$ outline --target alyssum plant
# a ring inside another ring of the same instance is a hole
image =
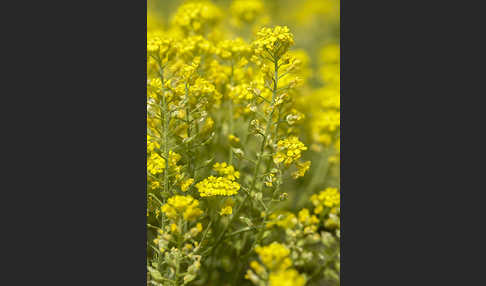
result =
[[[252,42],[247,44],[242,38],[227,39],[211,31],[222,16],[217,6],[204,2],[183,4],[176,13],[170,30],[156,32],[148,36],[147,135],[147,267],[151,285],[310,285],[324,279],[339,285],[339,262],[340,194],[337,188],[327,188],[306,198],[307,207],[295,213],[283,210],[289,196],[286,186],[304,176],[311,166],[311,161],[302,160],[308,147],[301,141],[309,124],[330,138],[338,136],[338,128],[330,129],[331,123],[320,126],[307,122],[300,108],[298,87],[304,82],[298,77],[301,63],[289,50],[294,45],[294,38],[287,27],[281,26],[261,28]]]

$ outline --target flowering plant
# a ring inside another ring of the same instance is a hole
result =
[[[245,1],[234,0],[230,5],[217,5],[209,1],[187,1],[180,3],[168,21],[156,21],[149,9],[147,40],[147,258],[148,282],[152,285],[318,285],[325,281],[330,285],[339,285],[340,255],[340,202],[339,179],[340,150],[339,45],[325,44],[311,65],[311,56],[303,49],[292,50],[298,41],[288,26],[268,24],[270,18],[278,18],[271,4],[259,0]],[[300,13],[297,9],[294,21],[298,22]]]

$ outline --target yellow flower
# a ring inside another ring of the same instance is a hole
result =
[[[340,205],[340,194],[337,188],[333,188],[329,187],[317,194],[312,195],[310,199],[316,208],[314,212],[317,213],[321,213],[323,209],[322,210],[322,206],[329,207],[327,208],[332,208]]]
[[[150,174],[155,175],[162,173],[165,167],[165,160],[158,154],[154,152],[154,153],[151,154],[147,161],[147,170]]]
[[[279,270],[284,270],[290,267],[292,263],[289,257],[290,251],[288,248],[281,244],[276,242],[274,242],[269,245],[263,247],[259,246],[256,247],[255,250],[263,264],[272,271]]]
[[[172,21],[174,25],[183,29],[186,33],[193,32],[199,33],[204,32],[204,29],[208,27],[213,26],[218,23],[221,17],[221,13],[218,7],[211,3],[206,1],[201,2],[187,3],[180,6],[174,16]]]
[[[178,228],[177,224],[173,223],[170,225],[170,229],[172,233],[177,233],[179,232],[179,228]]]
[[[250,266],[255,272],[257,274],[260,276],[264,276],[266,272],[265,268],[260,264],[256,261],[252,261],[250,264]]]
[[[220,212],[220,215],[231,215],[232,213],[232,208],[231,206],[227,206],[223,208],[222,208]]]
[[[293,36],[290,32],[289,28],[285,26],[277,26],[274,28],[262,28],[257,34],[257,38],[252,44],[255,54],[265,58],[268,56],[273,59],[278,59],[284,54],[288,51],[289,47],[294,44]]]
[[[213,165],[213,169],[219,173],[219,175],[223,175],[224,177],[233,181],[239,178],[240,177],[240,173],[237,171],[235,171],[234,166],[230,165],[229,165],[225,162],[221,163],[216,163]]]
[[[224,177],[218,177],[210,176],[202,181],[195,185],[199,192],[201,197],[215,196],[219,195],[224,196],[228,196],[235,195],[238,191],[240,189],[240,185],[236,182]]]
[[[233,134],[229,134],[228,137],[229,141],[234,144],[238,144],[240,141],[240,139],[234,135]]]
[[[152,152],[156,149],[159,149],[160,147],[159,142],[158,144],[155,140],[154,142],[153,139],[150,135],[147,135],[147,152]]]
[[[267,224],[267,228],[270,228],[274,226],[278,226],[283,228],[286,229],[292,229],[297,223],[298,222],[296,217],[293,213],[289,212],[275,212],[269,216],[269,221]]]
[[[318,218],[314,215],[310,215],[309,209],[305,208],[298,213],[298,218],[301,223],[306,226],[318,224],[319,222]]]
[[[242,22],[249,23],[253,22],[256,18],[258,16],[263,12],[263,4],[261,0],[234,0],[230,8],[231,13],[237,20]]]
[[[288,270],[273,272],[269,275],[269,286],[304,286],[306,282],[304,276],[300,275],[295,269],[288,269]]]
[[[225,40],[218,43],[216,50],[216,54],[221,58],[225,60],[232,59],[236,61],[246,56],[250,56],[251,49],[250,45],[246,43],[241,38],[237,38],[234,40]]]
[[[192,221],[196,219],[203,213],[201,209],[198,208],[199,204],[199,201],[195,199],[190,196],[181,196],[177,195],[168,199],[167,203],[162,206],[161,209],[167,216],[170,219],[174,221],[182,216],[185,220]]]
[[[301,152],[307,150],[307,147],[301,142],[300,142],[298,138],[294,136],[281,140],[277,142],[277,153],[273,157],[274,162],[277,164],[284,162],[285,165],[288,166],[293,162],[297,160],[301,157]]]
[[[181,190],[184,192],[186,192],[190,186],[194,181],[194,179],[192,178],[190,178],[186,180],[181,183]]]
[[[191,236],[191,237],[195,237],[196,236],[201,232],[202,232],[203,228],[201,223],[197,223],[195,227],[191,228],[189,232]]]
[[[302,162],[304,163],[297,162],[297,171],[293,172],[292,175],[293,178],[296,179],[300,177],[303,177],[307,170],[309,170],[311,163],[311,161],[305,161],[307,162]]]

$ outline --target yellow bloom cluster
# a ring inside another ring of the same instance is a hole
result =
[[[196,57],[202,55],[206,55],[210,54],[214,51],[214,47],[211,42],[202,36],[198,35],[190,36],[182,39],[178,42],[177,46],[177,50],[180,56],[185,60],[190,61]]]
[[[219,175],[223,176],[228,179],[233,181],[239,178],[240,178],[240,173],[239,171],[235,171],[234,166],[230,165],[229,166],[226,162],[218,163],[220,162],[213,164],[213,170],[214,170],[219,173]]]
[[[304,277],[298,273],[295,269],[289,269],[284,271],[272,272],[269,276],[269,286],[304,286],[306,282]]]
[[[269,222],[266,224],[267,228],[272,228],[270,227],[277,226],[286,229],[292,229],[298,222],[298,221],[296,217],[293,213],[289,212],[273,212],[269,217]]]
[[[284,270],[290,267],[292,263],[290,257],[289,259],[290,251],[288,248],[281,244],[276,242],[274,242],[269,245],[265,246],[256,246],[255,250],[263,264],[271,271]]]
[[[317,231],[319,220],[315,215],[311,215],[309,209],[305,208],[298,212],[298,218],[299,222],[303,225],[304,229],[304,233],[312,233],[316,231]]]
[[[285,26],[277,26],[274,28],[262,28],[257,34],[257,39],[253,43],[254,52],[255,54],[263,57],[270,56],[271,59],[278,59],[287,52],[290,47],[294,44],[293,36],[290,32],[289,28]]]
[[[216,50],[216,54],[225,60],[229,59],[238,60],[243,57],[249,56],[251,52],[251,46],[245,42],[242,38],[237,38],[234,40],[225,40],[218,43]]]
[[[227,198],[225,201],[223,206],[219,213],[219,214],[223,216],[226,215],[231,215],[233,212],[233,208],[232,208],[235,202],[232,198]]]
[[[250,90],[250,85],[245,83],[242,84],[229,86],[229,90],[228,97],[234,100],[236,99],[239,100],[250,100],[253,98],[253,94]]]
[[[301,157],[301,152],[307,150],[307,147],[301,142],[300,142],[298,138],[294,136],[285,139],[277,141],[277,147],[278,149],[276,153],[273,157],[274,162],[277,164],[284,162],[285,165],[288,166],[293,162],[297,160]]]
[[[199,97],[200,96],[208,96],[215,95],[215,98],[220,98],[219,94],[216,90],[214,85],[208,81],[202,78],[198,78],[195,82],[190,88],[190,92],[195,96]]]
[[[232,15],[237,19],[242,22],[249,23],[253,22],[256,18],[256,17],[262,13],[264,8],[263,4],[261,0],[234,0],[230,8]]]
[[[322,77],[325,82],[335,82],[339,83],[340,74],[339,70],[340,56],[340,48],[338,44],[331,44],[324,47],[321,51],[320,59],[323,65],[321,68],[321,73]]]
[[[319,132],[333,132],[337,130],[340,126],[340,111],[338,110],[329,110],[320,113],[316,116],[313,127],[316,131],[316,133]]]
[[[318,214],[322,212],[324,207],[332,208],[340,205],[340,194],[337,188],[333,188],[329,187],[317,194],[312,195],[310,199],[314,206],[316,207],[314,211],[317,215]]]
[[[296,167],[297,165],[297,171],[293,172],[292,175],[293,178],[296,179],[300,177],[303,177],[308,170],[309,170],[311,163],[311,161],[307,161],[305,162],[297,162]]]
[[[276,242],[274,242],[269,245],[263,247],[257,246],[255,250],[263,264],[269,271],[270,273],[268,277],[268,285],[275,286],[285,285],[292,286],[296,285],[301,286],[305,285],[305,277],[299,274],[295,269],[291,268],[292,264],[290,257],[290,250],[285,246]],[[266,269],[256,261],[251,261],[250,266],[256,273],[249,269],[245,277],[258,285],[261,285],[261,278],[265,278],[267,275]]]
[[[321,143],[326,146],[329,146],[332,142],[332,136],[340,127],[340,75],[339,71],[340,61],[340,52],[338,44],[331,44],[324,47],[321,52],[321,66],[320,70],[321,78],[324,84],[323,87],[315,91],[311,100],[313,108],[311,111],[314,115],[313,119],[310,123],[310,131],[315,142]]]
[[[158,154],[154,152],[153,152],[147,160],[147,170],[150,174],[155,175],[162,173],[165,167],[165,160]]]
[[[220,212],[220,215],[231,215],[232,213],[232,208],[231,206],[227,206],[223,208],[222,208]]]
[[[201,197],[218,196],[231,196],[237,194],[238,190],[240,189],[240,185],[236,182],[229,179],[225,177],[217,177],[211,176],[201,181],[195,185],[199,192]]]
[[[207,27],[213,26],[219,22],[221,17],[221,12],[219,8],[210,2],[206,1],[200,2],[191,2],[181,5],[175,14],[172,21],[174,25],[179,27],[183,29],[186,33],[193,32],[199,33],[204,31]]]
[[[167,63],[175,54],[176,50],[173,39],[166,36],[158,35],[152,35],[147,37],[147,50],[148,54],[157,59],[163,64]]]
[[[147,153],[153,152],[156,149],[160,148],[160,144],[153,140],[153,138],[149,135],[147,135]]]
[[[162,212],[166,214],[169,219],[175,221],[182,216],[183,219],[189,221],[194,221],[203,213],[201,209],[198,208],[199,204],[199,201],[190,196],[181,196],[177,195],[168,199],[167,203],[161,207]]]
[[[190,178],[186,180],[181,183],[181,190],[184,192],[186,192],[190,186],[191,186],[194,181],[194,179],[192,178]]]

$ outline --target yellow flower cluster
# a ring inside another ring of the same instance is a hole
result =
[[[203,213],[201,209],[199,209],[199,201],[190,196],[181,196],[177,195],[168,199],[167,203],[161,207],[162,212],[166,214],[169,219],[175,221],[182,216],[183,219],[189,221],[194,221]]]
[[[234,61],[238,60],[243,57],[249,56],[251,52],[251,46],[245,42],[242,38],[237,38],[234,40],[226,40],[219,42],[216,48],[216,54],[225,60],[230,59],[234,60]]]
[[[340,205],[340,194],[337,188],[333,188],[329,187],[317,194],[312,195],[310,199],[313,205],[316,207],[314,211],[316,214],[320,214],[323,210],[324,207],[332,208]]]
[[[148,54],[159,60],[164,64],[173,57],[176,51],[176,48],[172,39],[168,37],[162,37],[159,35],[152,35],[147,37],[147,50]]]
[[[234,0],[230,8],[232,15],[238,20],[245,23],[249,23],[253,22],[256,18],[258,16],[262,13],[264,8],[263,4],[261,0]]]
[[[204,32],[204,29],[213,26],[219,22],[221,17],[221,12],[219,8],[210,2],[206,1],[200,2],[191,2],[181,5],[175,14],[173,20],[173,24],[183,29],[187,33],[194,32],[199,33]]]
[[[269,276],[269,286],[304,286],[306,282],[304,277],[298,273],[295,269],[289,269],[284,271],[272,272]]]
[[[165,159],[161,157],[158,153],[154,152],[153,151],[147,159],[147,170],[150,174],[155,175],[159,174],[164,172],[165,166]],[[179,173],[182,167],[177,165],[177,164],[181,157],[179,154],[172,151],[170,151],[169,154],[169,165],[170,169],[177,173]]]
[[[307,150],[307,147],[301,142],[300,142],[298,138],[294,136],[285,139],[277,141],[277,151],[275,155],[274,153],[273,160],[277,164],[284,162],[285,165],[288,166],[293,162],[297,160],[301,157],[301,152]]]
[[[290,32],[289,28],[285,26],[277,26],[274,28],[262,28],[257,34],[257,39],[253,43],[254,53],[262,57],[266,57],[268,56],[272,59],[278,59],[287,52],[290,47],[294,44],[293,36]]]
[[[232,213],[232,208],[231,206],[227,206],[223,208],[222,208],[220,212],[220,215],[231,215]]]
[[[235,202],[232,198],[227,198],[225,201],[223,206],[219,213],[222,216],[227,215],[231,215],[233,212],[233,208],[232,208]]]
[[[269,221],[266,225],[267,228],[272,228],[270,227],[277,226],[286,229],[292,229],[298,222],[298,221],[296,217],[293,213],[289,212],[273,212],[269,217]]]
[[[147,153],[153,152],[155,150],[159,148],[160,148],[160,144],[153,140],[153,138],[149,135],[147,135]]]
[[[340,75],[339,67],[340,59],[340,48],[338,44],[331,44],[324,47],[321,51],[321,56],[320,60],[323,65],[321,68],[321,75],[325,83],[326,82],[334,82],[339,83]]]
[[[240,189],[240,185],[236,182],[229,179],[225,177],[217,177],[211,176],[201,181],[195,185],[199,192],[201,197],[218,196],[231,196],[237,194],[238,190]]]
[[[319,220],[315,215],[311,215],[309,209],[305,208],[298,212],[298,219],[304,228],[304,233],[308,234],[317,231]]]
[[[325,132],[327,133],[337,131],[340,126],[340,111],[338,110],[327,110],[327,111],[317,114],[315,119],[314,122],[313,129],[315,129],[317,135],[321,132]]]
[[[181,183],[181,190],[184,192],[186,192],[190,186],[191,186],[194,181],[194,179],[192,178],[190,178],[186,180]]]
[[[154,152],[153,152],[147,160],[147,170],[150,174],[155,175],[162,173],[165,167],[165,160],[158,154]]]
[[[290,257],[289,259],[290,251],[288,248],[281,244],[276,242],[274,242],[269,245],[265,246],[256,246],[255,250],[263,264],[271,271],[284,270],[290,267],[292,263]]]
[[[240,178],[240,173],[239,171],[235,171],[234,166],[230,165],[229,166],[226,162],[218,163],[220,162],[213,164],[213,170],[215,170],[219,175],[223,176],[228,179],[233,181],[239,178]]]
[[[300,177],[303,177],[308,170],[309,170],[311,163],[311,161],[307,161],[305,162],[298,162],[296,163],[297,169],[297,171],[293,172],[292,175],[293,178],[296,179]]]
[[[285,246],[276,242],[274,242],[269,245],[263,247],[257,246],[255,250],[263,264],[269,271],[270,273],[268,277],[268,285],[275,286],[285,285],[292,286],[296,285],[301,286],[305,285],[305,277],[299,274],[295,269],[291,268],[292,264],[290,257],[290,250]],[[264,267],[255,261],[251,261],[250,266],[256,273],[249,269],[245,277],[258,285],[261,285],[260,280],[268,275]]]
[[[212,43],[202,36],[198,35],[190,36],[182,39],[178,42],[177,46],[177,50],[180,56],[187,61],[190,61],[198,56],[211,54],[214,50]]]
[[[335,44],[331,44],[324,47],[321,52],[321,66],[320,70],[321,78],[324,84],[323,87],[315,91],[311,100],[313,108],[311,111],[314,115],[313,119],[310,123],[310,129],[313,140],[326,146],[332,144],[332,134],[339,130],[340,126],[340,75],[339,71],[340,61],[340,54],[339,45]]]
[[[228,97],[234,100],[236,99],[239,100],[250,100],[253,98],[253,94],[250,90],[250,85],[248,84],[243,83],[243,84],[229,86],[229,90]]]

